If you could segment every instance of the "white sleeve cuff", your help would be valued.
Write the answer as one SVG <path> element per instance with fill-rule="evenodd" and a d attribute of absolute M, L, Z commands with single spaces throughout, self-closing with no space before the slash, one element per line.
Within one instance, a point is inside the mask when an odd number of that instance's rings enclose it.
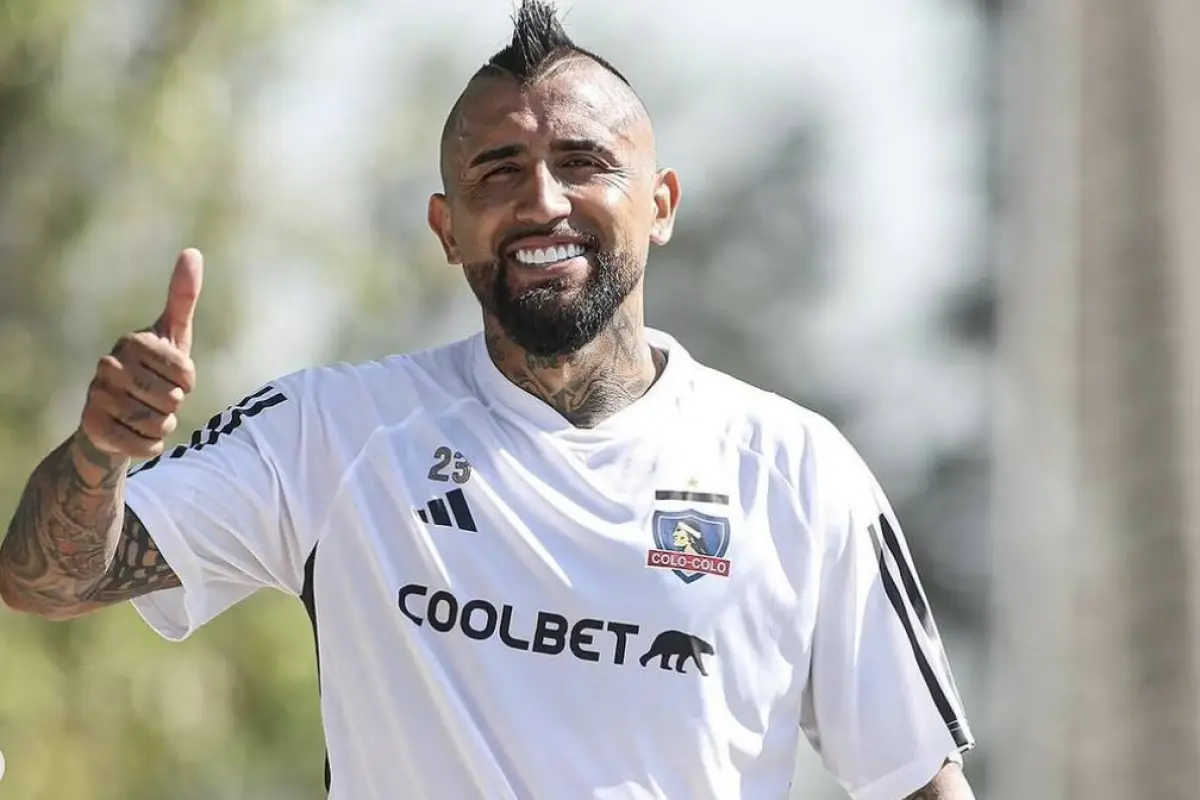
<path fill-rule="evenodd" d="M 125 502 L 143 523 L 161 554 L 181 582 L 182 586 L 155 592 L 133 599 L 132 605 L 145 622 L 158 634 L 169 641 L 180 641 L 187 638 L 199 625 L 195 621 L 200 618 L 194 608 L 202 603 L 203 585 L 200 567 L 177 526 L 150 490 L 133 480 L 126 483 Z"/>
<path fill-rule="evenodd" d="M 853 800 L 902 800 L 928 784 L 936 776 L 947 761 L 962 764 L 961 750 L 951 750 L 928 754 L 912 761 L 900 768 L 869 784 L 854 789 L 850 793 Z"/>

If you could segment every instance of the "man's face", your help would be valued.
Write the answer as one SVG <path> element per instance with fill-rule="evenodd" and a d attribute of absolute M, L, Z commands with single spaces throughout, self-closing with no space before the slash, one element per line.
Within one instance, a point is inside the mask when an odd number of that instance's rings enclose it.
<path fill-rule="evenodd" d="M 616 78 L 591 61 L 565 63 L 523 91 L 514 80 L 490 77 L 472 83 L 463 99 L 457 125 L 453 125 L 444 144 L 443 165 L 447 195 L 435 195 L 430 204 L 430 221 L 452 263 L 462 263 L 469 283 L 486 312 L 494 317 L 511 340 L 535 356 L 558 356 L 575 352 L 593 340 L 611 321 L 621 304 L 640 286 L 650 242 L 667 242 L 679 193 L 673 172 L 655 173 L 653 131 L 639 103 Z"/>

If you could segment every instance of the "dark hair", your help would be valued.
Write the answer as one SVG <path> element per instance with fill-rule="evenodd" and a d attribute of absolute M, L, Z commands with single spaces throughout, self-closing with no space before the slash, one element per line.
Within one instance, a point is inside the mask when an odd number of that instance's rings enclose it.
<path fill-rule="evenodd" d="M 506 47 L 494 54 L 476 74 L 481 75 L 500 73 L 515 79 L 525 86 L 543 75 L 553 66 L 573 58 L 585 58 L 594 61 L 628 85 L 629 81 L 614 67 L 601 57 L 576 45 L 565 31 L 552 4 L 543 0 L 523 0 L 513 18 L 514 28 L 511 41 Z"/>
<path fill-rule="evenodd" d="M 640 107 L 641 102 L 625 77 L 614 67 L 600 56 L 576 45 L 566 32 L 558 18 L 553 4 L 544 0 L 522 0 L 513 18 L 514 28 L 510 43 L 492 56 L 473 76 L 467 87 L 478 78 L 499 77 L 517 81 L 522 89 L 527 88 L 556 66 L 572 60 L 590 60 L 617 78 L 624 85 Z M 448 146 L 457 122 L 461 120 L 467 93 L 465 89 L 455 103 L 445 121 L 441 138 L 441 169 L 443 184 L 450 191 L 452 170 L 447 158 Z"/>

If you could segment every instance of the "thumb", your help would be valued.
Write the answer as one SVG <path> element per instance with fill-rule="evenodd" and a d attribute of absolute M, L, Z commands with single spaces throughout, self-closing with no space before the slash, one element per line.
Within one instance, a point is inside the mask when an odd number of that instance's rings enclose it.
<path fill-rule="evenodd" d="M 165 308 L 156 326 L 158 333 L 170 341 L 186 355 L 190 355 L 192 343 L 192 327 L 195 309 L 201 292 L 203 273 L 203 256 L 197 249 L 189 248 L 181 252 L 175 264 L 170 281 Z"/>

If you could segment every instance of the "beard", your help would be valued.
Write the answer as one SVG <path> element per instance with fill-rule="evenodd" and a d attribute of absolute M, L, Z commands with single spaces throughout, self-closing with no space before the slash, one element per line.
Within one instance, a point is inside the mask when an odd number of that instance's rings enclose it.
<path fill-rule="evenodd" d="M 467 265 L 467 274 L 472 277 L 472 288 L 484 309 L 493 315 L 508 338 L 532 356 L 546 358 L 566 356 L 581 350 L 609 326 L 620 307 L 640 281 L 641 270 L 636 258 L 631 254 L 617 251 L 589 249 L 587 257 L 591 267 L 582 285 L 575 284 L 565 277 L 550 280 L 517 294 L 513 293 L 508 280 L 509 261 L 502 258 L 492 262 Z"/>

